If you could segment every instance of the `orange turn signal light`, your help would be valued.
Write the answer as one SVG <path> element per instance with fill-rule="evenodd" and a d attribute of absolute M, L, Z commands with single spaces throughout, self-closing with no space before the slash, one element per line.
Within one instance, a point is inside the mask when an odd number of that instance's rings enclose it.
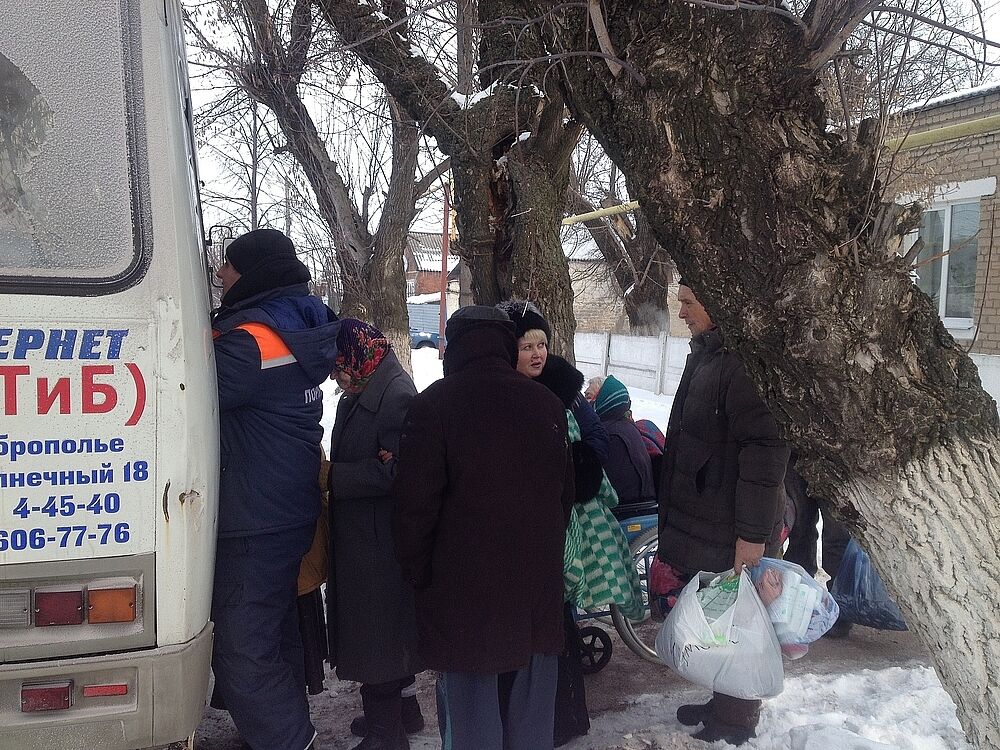
<path fill-rule="evenodd" d="M 136 585 L 120 588 L 88 589 L 88 622 L 93 623 L 109 623 L 132 622 L 136 617 Z"/>

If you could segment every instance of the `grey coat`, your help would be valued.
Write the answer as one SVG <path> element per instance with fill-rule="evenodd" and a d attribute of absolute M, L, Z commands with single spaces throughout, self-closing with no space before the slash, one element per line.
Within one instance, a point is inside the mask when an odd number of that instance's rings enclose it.
<path fill-rule="evenodd" d="M 416 627 L 412 587 L 404 580 L 394 556 L 390 531 L 393 500 L 389 493 L 396 469 L 396 458 L 384 464 L 377 456 L 381 448 L 398 457 L 401 428 L 416 387 L 391 350 L 379 365 L 364 391 L 358 397 L 345 394 L 340 399 L 332 435 L 330 476 L 331 568 L 327 597 L 331 658 L 339 678 L 370 684 L 388 682 L 423 670 L 416 655 Z"/>

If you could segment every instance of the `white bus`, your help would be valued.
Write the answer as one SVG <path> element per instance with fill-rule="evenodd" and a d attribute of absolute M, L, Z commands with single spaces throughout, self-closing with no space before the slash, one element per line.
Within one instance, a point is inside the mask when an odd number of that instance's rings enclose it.
<path fill-rule="evenodd" d="M 199 723 L 206 695 L 211 652 L 210 606 L 216 527 L 218 468 L 217 400 L 185 54 L 178 0 L 1 0 L 0 5 L 0 750 L 128 750 L 184 743 Z"/>

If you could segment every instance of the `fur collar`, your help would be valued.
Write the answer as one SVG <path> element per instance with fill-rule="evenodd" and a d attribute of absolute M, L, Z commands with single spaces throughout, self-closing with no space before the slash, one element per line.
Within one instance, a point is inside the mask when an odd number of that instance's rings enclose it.
<path fill-rule="evenodd" d="M 581 394 L 580 390 L 584 382 L 583 374 L 562 357 L 549 353 L 543 370 L 536 380 L 551 390 L 562 402 L 565 408 L 570 409 L 575 401 Z"/>

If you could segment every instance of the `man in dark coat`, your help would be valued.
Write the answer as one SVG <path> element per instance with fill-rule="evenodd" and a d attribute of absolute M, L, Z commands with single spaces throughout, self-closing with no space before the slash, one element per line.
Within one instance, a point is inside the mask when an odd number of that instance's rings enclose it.
<path fill-rule="evenodd" d="M 667 431 L 663 474 L 660 485 L 658 557 L 669 566 L 677 587 L 668 592 L 654 591 L 668 601 L 698 571 L 719 572 L 756 565 L 764 553 L 765 543 L 775 539 L 780 529 L 784 506 L 783 479 L 790 451 L 779 435 L 777 425 L 752 384 L 739 357 L 725 347 L 723 336 L 690 288 L 681 280 L 677 297 L 681 304 L 679 317 L 686 322 L 692 335 L 691 350 L 673 403 Z M 711 743 L 721 739 L 738 746 L 754 736 L 760 712 L 760 701 L 743 700 L 716 693 L 708 704 L 681 706 L 676 713 L 681 724 L 695 726 L 703 721 L 705 728 L 693 736 Z"/>
<path fill-rule="evenodd" d="M 334 313 L 308 291 L 309 272 L 297 258 L 291 241 L 277 230 L 262 229 L 238 237 L 227 249 L 226 263 L 217 273 L 223 284 L 222 306 L 213 320 L 220 414 L 221 462 L 218 538 L 212 609 L 215 632 L 213 663 L 217 694 L 245 740 L 255 750 L 304 750 L 312 747 L 316 733 L 309 717 L 296 601 L 299 564 L 312 542 L 321 506 L 319 482 L 322 400 L 320 385 L 333 370 L 339 324 Z"/>
<path fill-rule="evenodd" d="M 461 308 L 448 322 L 444 377 L 413 399 L 403 431 L 394 492 L 393 536 L 398 560 L 415 589 L 419 647 L 427 667 L 444 672 L 438 684 L 443 736 L 450 736 L 452 750 L 541 750 L 552 747 L 553 711 L 558 656 L 563 646 L 563 554 L 565 527 L 574 492 L 565 413 L 562 404 L 548 389 L 518 374 L 514 368 L 517 356 L 513 327 L 505 313 L 485 305 Z"/>

